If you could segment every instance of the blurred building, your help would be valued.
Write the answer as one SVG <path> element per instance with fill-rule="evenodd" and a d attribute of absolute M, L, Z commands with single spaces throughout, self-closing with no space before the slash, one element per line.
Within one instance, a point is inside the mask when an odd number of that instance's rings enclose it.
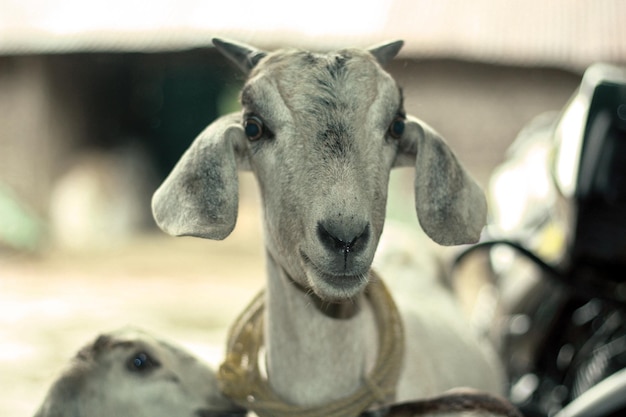
<path fill-rule="evenodd" d="M 296 47 L 324 50 L 349 46 L 367 46 L 397 37 L 406 40 L 402 53 L 388 68 L 404 88 L 407 110 L 429 122 L 445 136 L 482 183 L 519 130 L 533 116 L 546 110 L 559 110 L 574 90 L 585 67 L 600 60 L 626 65 L 626 2 L 611 0 L 498 1 L 494 0 L 371 0 L 367 2 L 318 0 L 314 2 L 180 0 L 83 2 L 76 0 L 0 0 L 0 182 L 42 218 L 76 220 L 94 205 L 105 208 L 103 215 L 117 212 L 115 220 L 85 227 L 88 232 L 138 228 L 150 218 L 148 196 L 197 134 L 220 113 L 236 108 L 237 91 L 243 78 L 209 46 L 212 36 L 225 36 L 263 48 Z M 139 207 L 139 214 L 130 216 L 132 206 Z M 98 196 L 84 202 L 93 190 Z M 119 216 L 129 215 L 126 224 Z"/>

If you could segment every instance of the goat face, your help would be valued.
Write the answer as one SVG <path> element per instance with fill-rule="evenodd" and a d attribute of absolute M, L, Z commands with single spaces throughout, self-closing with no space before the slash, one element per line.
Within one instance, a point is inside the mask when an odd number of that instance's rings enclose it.
<path fill-rule="evenodd" d="M 389 125 L 402 122 L 404 114 L 400 92 L 392 78 L 383 71 L 372 56 L 364 51 L 347 50 L 332 54 L 318 55 L 306 52 L 286 52 L 269 55 L 256 66 L 242 92 L 243 122 L 248 139 L 248 161 L 259 182 L 265 214 L 268 249 L 275 259 L 294 280 L 326 299 L 351 297 L 364 286 L 384 221 L 388 177 L 397 153 L 398 143 L 389 132 Z"/>
<path fill-rule="evenodd" d="M 389 173 L 392 166 L 416 164 L 416 206 L 424 231 L 441 244 L 465 243 L 476 240 L 484 223 L 486 207 L 482 193 L 460 166 L 440 137 L 422 122 L 404 113 L 400 89 L 381 65 L 394 57 L 403 43 L 396 42 L 365 50 L 350 49 L 326 54 L 316 54 L 304 51 L 280 51 L 269 54 L 246 46 L 215 40 L 216 46 L 249 75 L 241 94 L 243 112 L 218 119 L 199 136 L 154 196 L 153 211 L 159 226 L 169 233 L 219 239 L 226 237 L 234 227 L 237 208 L 237 167 L 254 171 L 259 184 L 264 207 L 267 250 L 274 260 L 296 283 L 313 290 L 321 299 L 330 301 L 351 298 L 364 288 L 384 221 Z"/>
<path fill-rule="evenodd" d="M 218 388 L 215 372 L 206 365 L 179 348 L 137 329 L 125 328 L 98 336 L 94 341 L 80 350 L 64 374 L 53 384 L 35 417 L 50 417 L 64 415 L 114 416 L 161 417 L 171 416 L 192 417 L 223 417 L 244 416 L 245 412 L 222 396 Z"/>

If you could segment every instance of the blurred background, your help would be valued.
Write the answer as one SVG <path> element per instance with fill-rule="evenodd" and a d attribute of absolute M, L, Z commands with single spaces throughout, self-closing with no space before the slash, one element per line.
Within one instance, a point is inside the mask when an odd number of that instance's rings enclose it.
<path fill-rule="evenodd" d="M 242 174 L 239 220 L 234 233 L 224 243 L 168 237 L 156 230 L 150 212 L 150 196 L 197 134 L 217 116 L 238 109 L 238 93 L 244 78 L 210 46 L 212 36 L 226 37 L 269 50 L 282 47 L 298 47 L 321 51 L 350 46 L 366 47 L 386 40 L 405 39 L 405 47 L 387 69 L 404 89 L 406 110 L 426 121 L 442 133 L 461 160 L 483 185 L 521 128 L 538 113 L 562 108 L 577 86 L 585 68 L 596 61 L 626 64 L 626 3 L 616 0 L 506 0 L 394 0 L 289 2 L 280 0 L 177 0 L 115 0 L 88 2 L 73 0 L 0 0 L 0 390 L 0 416 L 31 416 L 52 380 L 77 349 L 100 332 L 131 323 L 178 342 L 214 364 L 219 360 L 227 324 L 265 282 L 256 187 L 249 174 Z M 413 218 L 412 172 L 404 170 L 392 177 L 389 216 L 408 221 Z"/>

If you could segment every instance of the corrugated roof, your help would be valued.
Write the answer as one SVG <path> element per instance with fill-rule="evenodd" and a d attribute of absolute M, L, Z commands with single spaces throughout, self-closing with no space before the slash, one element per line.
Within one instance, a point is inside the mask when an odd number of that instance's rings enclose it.
<path fill-rule="evenodd" d="M 146 51 L 183 49 L 208 45 L 212 36 L 225 36 L 267 48 L 282 46 L 306 47 L 320 50 L 355 45 L 362 46 L 393 38 L 401 38 L 407 42 L 402 54 L 415 57 L 458 58 L 512 64 L 583 68 L 595 61 L 626 63 L 626 2 L 619 0 L 381 0 L 356 1 L 324 0 L 301 2 L 278 0 L 152 0 L 113 0 L 90 2 L 79 0 L 0 0 L 0 54 L 15 54 L 96 51 Z"/>
<path fill-rule="evenodd" d="M 387 33 L 395 35 L 412 34 L 411 41 L 407 46 L 407 52 L 420 55 L 449 56 L 507 63 L 578 67 L 583 68 L 596 61 L 626 63 L 626 2 L 618 0 L 508 0 L 504 1 L 482 0 L 465 1 L 461 0 L 423 0 L 415 2 L 407 1 L 398 2 L 391 12 L 395 17 L 385 29 Z"/>

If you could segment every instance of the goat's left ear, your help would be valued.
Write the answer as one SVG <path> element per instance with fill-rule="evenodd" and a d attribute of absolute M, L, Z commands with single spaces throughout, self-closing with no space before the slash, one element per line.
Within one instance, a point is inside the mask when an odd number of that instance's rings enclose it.
<path fill-rule="evenodd" d="M 486 222 L 487 204 L 483 191 L 465 170 L 440 135 L 429 126 L 415 117 L 408 116 L 403 134 L 400 139 L 400 152 L 395 166 L 404 166 L 415 163 L 415 204 L 420 224 L 426 233 L 433 241 L 445 246 L 473 243 L 479 240 L 481 232 Z"/>
<path fill-rule="evenodd" d="M 246 139 L 242 125 L 240 113 L 234 113 L 217 119 L 196 138 L 190 147 L 183 155 L 164 182 L 155 192 L 152 199 L 152 207 L 153 215 L 158 226 L 167 233 L 176 236 L 191 236 L 219 240 L 223 239 L 229 235 L 235 226 L 238 208 L 238 165 L 245 169 L 245 159 L 241 157 Z"/>

